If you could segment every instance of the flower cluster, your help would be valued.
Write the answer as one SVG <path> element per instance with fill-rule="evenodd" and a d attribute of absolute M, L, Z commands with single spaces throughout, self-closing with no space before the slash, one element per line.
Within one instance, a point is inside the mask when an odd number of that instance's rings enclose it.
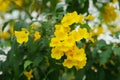
<path fill-rule="evenodd" d="M 103 12 L 104 22 L 107 23 L 108 23 L 115 20 L 117 18 L 117 14 L 116 10 L 118 10 L 112 5 L 109 4 L 111 3 L 107 3 L 104 8 L 104 14 Z"/>
<path fill-rule="evenodd" d="M 17 41 L 20 44 L 24 43 L 24 42 L 26 43 L 26 42 L 28 42 L 29 39 L 29 36 L 32 36 L 34 39 L 33 40 L 34 42 L 40 39 L 41 38 L 41 35 L 39 31 L 35 31 L 34 28 L 32 28 L 32 26 L 31 26 L 31 29 L 30 29 L 31 31 L 29 31 L 26 28 L 22 28 L 22 30 L 21 31 L 15 31 L 15 36 L 16 36 Z M 30 35 L 31 34 L 31 35 Z"/>
<path fill-rule="evenodd" d="M 51 41 L 50 46 L 53 47 L 51 51 L 52 53 L 51 52 L 51 57 L 56 59 L 58 60 L 62 58 L 62 56 L 66 55 L 64 56 L 68 57 L 64 60 L 63 65 L 64 66 L 69 67 L 67 68 L 72 68 L 74 66 L 78 69 L 79 69 L 83 68 L 86 64 L 86 60 L 87 60 L 85 52 L 86 51 L 82 48 L 78 48 L 76 44 L 76 42 L 77 42 L 83 39 L 90 39 L 90 35 L 86 28 L 82 28 L 78 26 L 74 29 L 71 29 L 71 25 L 72 25 L 76 24 L 74 23 L 85 24 L 84 17 L 84 16 L 80 14 L 79 16 L 76 11 L 75 11 L 71 13 L 67 13 L 63 18 L 64 19 L 62 19 L 60 24 L 55 25 L 55 30 L 54 35 L 56 36 L 52 38 Z"/>
<path fill-rule="evenodd" d="M 0 6 L 1 4 L 0 11 L 1 12 L 6 12 L 10 5 L 11 7 L 12 4 L 13 3 L 18 6 L 21 7 L 23 3 L 23 0 L 0 0 Z"/>

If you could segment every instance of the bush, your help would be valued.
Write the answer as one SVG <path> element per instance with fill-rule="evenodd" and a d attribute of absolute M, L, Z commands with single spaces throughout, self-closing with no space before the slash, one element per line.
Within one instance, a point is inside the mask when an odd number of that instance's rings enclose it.
<path fill-rule="evenodd" d="M 1 7 L 0 8 L 0 48 L 0 80 L 120 80 L 120 44 L 119 46 L 120 40 L 120 31 L 119 20 L 120 22 L 119 13 L 120 13 L 119 8 L 119 0 L 102 1 L 96 0 L 0 0 Z"/>

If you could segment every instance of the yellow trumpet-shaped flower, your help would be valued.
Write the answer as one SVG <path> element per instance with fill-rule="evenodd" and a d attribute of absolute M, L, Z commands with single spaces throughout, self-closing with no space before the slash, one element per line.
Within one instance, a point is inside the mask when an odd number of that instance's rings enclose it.
<path fill-rule="evenodd" d="M 8 1 L 6 0 L 0 0 L 0 12 L 4 12 L 7 11 L 8 8 L 10 3 L 9 4 L 9 0 Z"/>
<path fill-rule="evenodd" d="M 98 36 L 104 32 L 104 31 L 103 27 L 99 26 L 101 27 L 97 27 L 93 29 L 91 33 L 93 34 L 91 35 L 97 35 Z"/>
<path fill-rule="evenodd" d="M 113 4 L 118 2 L 118 0 L 112 0 Z"/>
<path fill-rule="evenodd" d="M 3 32 L 1 33 L 0 34 L 0 38 L 7 39 L 9 38 L 9 33 L 7 32 Z"/>
<path fill-rule="evenodd" d="M 33 79 L 33 74 L 32 76 L 33 71 L 32 68 L 29 72 L 27 71 L 24 72 L 24 75 L 28 78 L 26 79 L 31 80 L 32 77 Z"/>
<path fill-rule="evenodd" d="M 74 30 L 71 32 L 71 36 L 73 36 L 76 41 L 80 41 L 81 39 L 85 38 L 85 39 L 89 37 L 89 33 L 88 33 L 86 28 L 78 28 L 78 31 Z"/>
<path fill-rule="evenodd" d="M 63 52 L 58 49 L 60 48 L 53 48 L 52 51 L 51 57 L 56 59 L 60 59 L 64 54 Z"/>
<path fill-rule="evenodd" d="M 22 0 L 14 0 L 12 1 L 16 3 L 15 4 L 21 7 L 22 5 Z"/>
<path fill-rule="evenodd" d="M 24 42 L 27 42 L 28 40 L 29 32 L 24 28 L 23 27 L 22 31 L 15 31 L 15 35 L 17 39 L 17 42 L 21 44 Z"/>
<path fill-rule="evenodd" d="M 113 6 L 109 4 L 111 3 L 107 3 L 104 8 L 103 19 L 104 17 L 104 22 L 107 23 L 114 21 L 117 17 L 118 15 L 116 11 L 115 12 L 116 8 Z"/>
<path fill-rule="evenodd" d="M 74 24 L 72 23 L 77 23 L 78 22 L 82 24 L 84 24 L 83 17 L 83 15 L 78 15 L 76 11 L 75 11 L 71 13 L 67 13 L 63 18 L 61 21 L 61 22 L 64 26 L 68 26 Z"/>
<path fill-rule="evenodd" d="M 39 32 L 37 31 L 35 31 L 34 36 L 34 41 L 35 41 L 41 38 L 41 36 Z"/>
<path fill-rule="evenodd" d="M 72 68 L 74 66 L 78 69 L 79 69 L 83 68 L 86 64 L 86 60 L 87 60 L 85 52 L 83 48 L 79 49 L 77 46 L 73 46 L 73 48 L 71 48 L 71 50 L 66 53 L 65 53 L 67 57 L 68 58 L 64 60 L 63 65 L 69 68 Z"/>
<path fill-rule="evenodd" d="M 95 18 L 95 17 L 89 14 L 86 18 L 88 20 L 94 20 Z"/>

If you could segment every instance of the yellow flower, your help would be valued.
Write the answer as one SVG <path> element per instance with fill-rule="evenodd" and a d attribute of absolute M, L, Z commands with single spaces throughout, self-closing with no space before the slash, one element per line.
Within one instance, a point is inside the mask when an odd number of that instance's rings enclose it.
<path fill-rule="evenodd" d="M 94 38 L 92 38 L 93 35 L 90 31 L 88 39 L 94 43 L 95 42 Z"/>
<path fill-rule="evenodd" d="M 63 52 L 58 49 L 60 48 L 53 48 L 52 51 L 51 57 L 57 59 L 57 60 L 61 58 L 64 54 Z"/>
<path fill-rule="evenodd" d="M 10 29 L 9 29 L 11 34 L 13 35 L 14 33 L 14 24 L 12 24 L 14 23 L 10 24 Z"/>
<path fill-rule="evenodd" d="M 22 31 L 15 31 L 15 35 L 17 39 L 17 42 L 21 44 L 24 42 L 27 42 L 28 40 L 29 32 L 24 28 L 23 27 Z"/>
<path fill-rule="evenodd" d="M 67 36 L 68 35 L 66 31 L 65 33 L 65 30 L 63 26 L 59 25 L 55 25 L 56 31 L 55 29 L 54 35 L 55 33 L 55 36 L 60 38 L 60 40 L 64 40 Z M 64 36 L 63 37 L 63 35 L 64 35 Z"/>
<path fill-rule="evenodd" d="M 78 22 L 82 24 L 86 23 L 84 21 L 84 17 L 81 13 L 79 16 L 78 14 Z"/>
<path fill-rule="evenodd" d="M 7 39 L 9 38 L 9 33 L 7 32 L 3 32 L 1 33 L 0 34 L 0 38 Z"/>
<path fill-rule="evenodd" d="M 74 46 L 75 42 L 75 40 L 73 36 L 69 36 L 63 41 L 63 45 L 67 46 L 65 47 L 70 47 Z"/>
<path fill-rule="evenodd" d="M 33 79 L 33 74 L 32 76 L 33 71 L 32 68 L 29 72 L 27 71 L 24 72 L 24 75 L 28 78 L 26 79 L 31 80 L 32 77 Z"/>
<path fill-rule="evenodd" d="M 41 36 L 39 32 L 37 31 L 35 31 L 34 36 L 34 41 L 38 40 L 38 38 L 39 40 Z"/>
<path fill-rule="evenodd" d="M 86 18 L 86 20 L 94 20 L 95 18 L 95 17 L 89 14 Z"/>
<path fill-rule="evenodd" d="M 119 24 L 117 25 L 114 26 L 116 27 L 108 27 L 109 31 L 111 31 L 112 34 L 114 34 L 118 31 L 120 31 L 120 27 Z"/>
<path fill-rule="evenodd" d="M 8 2 L 10 1 L 4 0 L 0 0 L 0 12 L 4 12 L 7 11 L 8 8 L 10 3 Z"/>
<path fill-rule="evenodd" d="M 76 11 L 75 11 L 71 13 L 67 13 L 63 18 L 61 21 L 61 22 L 64 26 L 68 26 L 73 24 L 74 23 L 80 22 L 82 25 L 84 23 L 83 18 L 83 16 L 82 15 L 78 15 Z"/>
<path fill-rule="evenodd" d="M 86 60 L 86 56 L 85 52 L 83 48 L 76 50 L 74 55 L 73 53 L 73 59 L 77 60 L 78 61 Z"/>
<path fill-rule="evenodd" d="M 50 48 L 51 47 L 59 46 L 61 43 L 59 38 L 51 38 Z"/>
<path fill-rule="evenodd" d="M 84 55 L 82 57 L 81 53 L 79 53 L 79 57 L 75 56 L 77 57 L 76 60 L 74 54 L 71 53 L 70 57 L 71 55 L 71 58 L 67 56 L 67 59 L 64 60 L 63 65 L 64 66 L 68 68 L 72 68 L 74 66 L 77 68 L 75 69 L 80 69 L 84 67 L 86 65 L 86 61 L 87 59 L 85 55 L 85 53 L 83 53 Z M 81 55 L 81 56 L 80 57 L 80 55 Z M 73 57 L 73 58 L 72 59 L 72 57 Z"/>
<path fill-rule="evenodd" d="M 92 30 L 91 34 L 93 35 L 97 35 L 98 36 L 103 33 L 104 29 L 103 31 L 103 27 L 99 26 L 101 27 L 97 27 Z"/>
<path fill-rule="evenodd" d="M 89 33 L 88 33 L 86 28 L 78 28 L 78 31 L 81 37 L 85 38 L 85 39 L 89 37 Z"/>
<path fill-rule="evenodd" d="M 68 68 L 72 68 L 73 67 L 75 62 L 73 60 L 65 59 L 63 63 L 63 67 L 64 66 Z"/>
<path fill-rule="evenodd" d="M 70 35 L 73 36 L 76 41 L 80 41 L 81 39 L 85 38 L 85 39 L 89 37 L 89 33 L 88 33 L 86 28 L 78 28 L 78 31 L 75 30 L 71 31 Z"/>
<path fill-rule="evenodd" d="M 70 27 L 69 26 L 65 26 L 62 24 L 58 24 L 56 25 L 55 26 L 55 30 L 58 31 L 62 31 L 68 33 L 70 31 Z"/>
<path fill-rule="evenodd" d="M 76 61 L 76 65 L 75 66 L 77 70 L 80 69 L 82 69 L 86 64 L 86 60 L 81 60 L 83 61 Z"/>
<path fill-rule="evenodd" d="M 79 49 L 76 45 L 74 47 L 73 45 L 73 49 L 72 47 L 69 51 L 65 53 L 67 57 L 67 58 L 63 63 L 63 65 L 69 68 L 72 68 L 73 65 L 74 67 L 75 65 L 76 69 L 80 69 L 84 67 L 86 64 L 86 60 L 87 60 L 85 52 L 83 48 Z M 70 61 L 72 62 L 69 62 Z"/>
<path fill-rule="evenodd" d="M 113 4 L 114 3 L 118 2 L 118 0 L 112 0 Z"/>
<path fill-rule="evenodd" d="M 13 0 L 15 3 L 16 4 L 21 7 L 22 5 L 22 0 Z"/>
<path fill-rule="evenodd" d="M 76 41 L 80 41 L 82 38 L 80 34 L 75 30 L 73 30 L 72 32 L 71 30 L 70 36 L 73 36 L 75 40 Z"/>
<path fill-rule="evenodd" d="M 119 15 L 115 12 L 116 8 L 113 6 L 109 4 L 111 3 L 107 3 L 104 8 L 103 19 L 104 17 L 104 22 L 107 23 L 114 21 L 117 17 Z"/>

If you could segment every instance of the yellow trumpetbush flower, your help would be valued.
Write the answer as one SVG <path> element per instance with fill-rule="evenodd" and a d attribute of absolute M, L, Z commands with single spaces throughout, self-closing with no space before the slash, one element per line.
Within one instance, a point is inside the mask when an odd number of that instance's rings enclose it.
<path fill-rule="evenodd" d="M 15 31 L 15 35 L 17 39 L 17 42 L 20 44 L 24 43 L 22 42 L 27 42 L 28 40 L 29 32 L 24 28 L 22 28 L 22 31 Z"/>
<path fill-rule="evenodd" d="M 57 60 L 61 58 L 64 54 L 64 52 L 60 51 L 59 48 L 53 48 L 52 51 L 51 57 L 57 59 Z"/>
<path fill-rule="evenodd" d="M 108 29 L 112 32 L 110 33 L 114 34 L 118 31 L 120 31 L 120 27 L 119 24 L 117 25 L 114 26 L 116 27 L 108 27 Z"/>
<path fill-rule="evenodd" d="M 96 35 L 98 36 L 104 32 L 104 31 L 103 27 L 99 26 L 101 27 L 97 27 L 92 30 L 91 33 L 93 36 Z"/>
<path fill-rule="evenodd" d="M 72 68 L 73 67 L 75 63 L 74 60 L 69 59 L 71 60 L 67 59 L 65 59 L 63 63 L 63 67 L 64 66 L 68 68 Z"/>
<path fill-rule="evenodd" d="M 95 42 L 94 38 L 92 38 L 93 35 L 91 31 L 89 34 L 89 35 L 88 39 L 94 43 Z"/>
<path fill-rule="evenodd" d="M 63 41 L 63 45 L 67 47 L 68 47 L 72 48 L 70 47 L 74 46 L 75 42 L 75 40 L 73 36 L 69 36 Z"/>
<path fill-rule="evenodd" d="M 83 37 L 80 36 L 82 35 L 78 34 L 80 33 L 75 30 L 73 30 L 72 32 L 71 30 L 70 36 L 73 36 L 75 40 L 76 41 L 80 41 Z"/>
<path fill-rule="evenodd" d="M 68 26 L 73 24 L 74 23 L 80 22 L 82 25 L 84 23 L 83 18 L 83 16 L 82 15 L 78 15 L 76 11 L 75 11 L 71 13 L 67 13 L 63 18 L 61 21 L 61 22 L 64 26 Z"/>
<path fill-rule="evenodd" d="M 62 24 L 58 24 L 56 25 L 55 26 L 55 30 L 58 31 L 62 31 L 68 33 L 70 31 L 70 27 L 69 26 L 65 26 Z"/>
<path fill-rule="evenodd" d="M 86 28 L 78 28 L 78 31 L 81 36 L 81 37 L 85 38 L 85 39 L 89 37 L 89 33 L 88 33 Z"/>
<path fill-rule="evenodd" d="M 60 40 L 66 39 L 67 35 L 68 35 L 65 31 L 61 30 L 56 31 L 54 32 L 55 36 L 60 38 Z M 63 37 L 63 35 L 64 35 L 64 36 Z"/>
<path fill-rule="evenodd" d="M 67 29 L 67 27 L 66 28 L 63 25 L 55 25 L 55 28 L 56 29 L 54 33 L 56 37 L 59 37 L 60 38 L 60 40 L 64 40 L 69 35 L 66 33 L 69 32 L 67 31 L 69 28 Z M 67 31 L 67 32 L 66 31 Z M 64 36 L 63 36 L 64 35 Z"/>
<path fill-rule="evenodd" d="M 89 37 L 89 33 L 88 33 L 86 28 L 78 28 L 78 31 L 74 30 L 70 32 L 72 33 L 70 33 L 74 38 L 76 41 L 79 41 L 84 38 L 88 38 Z"/>
<path fill-rule="evenodd" d="M 95 18 L 95 17 L 89 14 L 85 19 L 88 20 L 94 20 Z"/>
<path fill-rule="evenodd" d="M 76 65 L 75 66 L 77 70 L 81 69 L 86 65 L 87 61 L 88 60 L 83 60 L 81 61 L 76 61 Z M 86 57 L 86 59 L 87 59 L 87 58 Z"/>
<path fill-rule="evenodd" d="M 9 33 L 7 32 L 1 32 L 0 34 L 0 38 L 7 39 L 9 38 Z"/>
<path fill-rule="evenodd" d="M 68 58 L 64 61 L 66 62 L 63 62 L 63 65 L 69 68 L 72 68 L 74 66 L 78 69 L 79 69 L 83 68 L 86 64 L 86 60 L 87 60 L 85 52 L 83 48 L 79 49 L 76 45 L 74 47 L 73 45 L 73 49 L 72 47 L 68 52 L 65 53 L 67 57 Z M 73 62 L 75 63 L 68 63 L 67 59 L 68 60 Z"/>
<path fill-rule="evenodd" d="M 34 41 L 35 41 L 41 38 L 41 36 L 39 32 L 37 31 L 35 31 L 34 36 Z"/>
<path fill-rule="evenodd" d="M 31 80 L 32 77 L 33 79 L 33 74 L 32 76 L 33 71 L 32 68 L 29 72 L 27 71 L 24 72 L 24 75 L 28 78 L 26 79 Z"/>
<path fill-rule="evenodd" d="M 112 22 L 113 21 L 117 18 L 118 14 L 114 11 L 117 9 L 113 6 L 109 4 L 111 3 L 107 3 L 104 8 L 103 16 L 104 20 L 102 20 L 106 23 Z"/>
<path fill-rule="evenodd" d="M 6 12 L 8 8 L 10 3 L 8 2 L 10 1 L 4 0 L 0 0 L 0 12 Z"/>
<path fill-rule="evenodd" d="M 60 46 L 61 43 L 59 38 L 51 38 L 50 48 L 51 47 Z"/>
<path fill-rule="evenodd" d="M 84 21 L 84 17 L 81 13 L 79 16 L 78 14 L 78 22 L 82 24 L 86 23 Z"/>
<path fill-rule="evenodd" d="M 113 4 L 118 2 L 118 0 L 112 0 Z"/>
<path fill-rule="evenodd" d="M 76 50 L 74 55 L 73 53 L 73 59 L 77 60 L 78 61 L 86 60 L 86 56 L 85 52 L 83 48 Z M 73 51 L 74 51 L 74 50 L 73 49 Z"/>
<path fill-rule="evenodd" d="M 72 24 L 76 22 L 76 18 L 79 18 L 77 17 L 78 15 L 76 11 L 72 12 L 74 13 L 67 13 L 63 18 L 61 21 L 61 23 L 65 25 L 66 26 L 72 25 Z"/>
<path fill-rule="evenodd" d="M 23 2 L 21 1 L 23 0 L 13 0 L 15 3 L 16 4 L 21 7 Z"/>

